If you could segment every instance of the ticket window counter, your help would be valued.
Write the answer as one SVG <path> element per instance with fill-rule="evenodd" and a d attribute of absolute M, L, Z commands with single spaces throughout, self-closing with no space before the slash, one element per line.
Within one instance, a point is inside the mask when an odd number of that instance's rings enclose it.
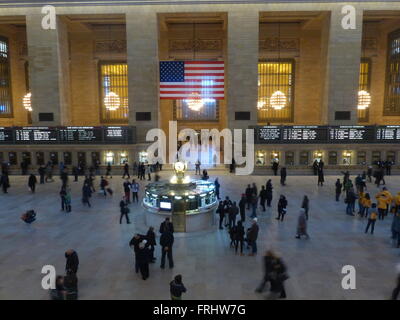
<path fill-rule="evenodd" d="M 285 165 L 288 166 L 294 166 L 295 158 L 295 153 L 292 151 L 286 151 L 285 154 Z"/>
<path fill-rule="evenodd" d="M 120 152 L 119 155 L 119 164 L 122 165 L 126 163 L 128 163 L 129 160 L 128 156 L 128 152 Z"/>
<path fill-rule="evenodd" d="M 309 152 L 307 151 L 301 151 L 299 155 L 299 164 L 305 166 L 309 165 Z"/>
<path fill-rule="evenodd" d="M 331 165 L 337 165 L 338 161 L 338 155 L 336 151 L 330 151 L 328 155 L 328 164 Z"/>
<path fill-rule="evenodd" d="M 106 152 L 105 155 L 105 162 L 108 166 L 108 164 L 113 165 L 115 164 L 115 156 L 114 152 Z"/>
<path fill-rule="evenodd" d="M 265 166 L 266 164 L 266 152 L 264 151 L 257 151 L 256 154 L 256 163 L 255 161 L 256 166 Z"/>
<path fill-rule="evenodd" d="M 36 165 L 40 166 L 45 165 L 45 161 L 44 152 L 36 152 Z"/>
<path fill-rule="evenodd" d="M 279 152 L 273 151 L 272 151 L 270 155 L 270 163 L 273 164 L 275 162 L 280 163 L 280 156 Z"/>
<path fill-rule="evenodd" d="M 22 152 L 22 162 L 26 163 L 27 165 L 31 165 L 32 161 L 31 157 L 31 153 L 29 152 Z"/>
<path fill-rule="evenodd" d="M 86 166 L 86 153 L 84 152 L 78 152 L 78 165 L 81 166 Z"/>
<path fill-rule="evenodd" d="M 344 151 L 342 155 L 342 164 L 345 165 L 351 165 L 352 163 L 352 152 L 350 151 Z"/>
<path fill-rule="evenodd" d="M 394 151 L 387 151 L 386 154 L 386 161 L 388 161 L 389 163 L 389 161 L 393 164 L 395 164 L 396 158 L 396 152 Z"/>
<path fill-rule="evenodd" d="M 379 151 L 372 151 L 372 158 L 371 156 L 372 164 L 376 165 L 377 164 L 378 164 L 379 161 L 381 161 L 381 152 Z"/>
<path fill-rule="evenodd" d="M 72 165 L 72 153 L 70 152 L 64 152 L 63 155 L 64 165 Z"/>
<path fill-rule="evenodd" d="M 148 153 L 144 151 L 140 152 L 139 153 L 139 162 L 142 163 L 147 163 L 148 161 Z"/>
<path fill-rule="evenodd" d="M 358 151 L 357 154 L 357 164 L 360 165 L 366 165 L 367 163 L 366 156 L 366 152 L 364 151 Z"/>
<path fill-rule="evenodd" d="M 50 152 L 50 153 L 49 157 L 52 164 L 54 165 L 58 165 L 59 161 L 58 152 Z"/>
<path fill-rule="evenodd" d="M 18 161 L 17 152 L 10 152 L 8 153 L 9 163 L 11 165 L 17 165 L 18 163 Z"/>
<path fill-rule="evenodd" d="M 100 165 L 101 161 L 100 160 L 100 152 L 92 152 L 91 155 L 91 162 L 93 166 L 94 166 L 98 164 Z"/>

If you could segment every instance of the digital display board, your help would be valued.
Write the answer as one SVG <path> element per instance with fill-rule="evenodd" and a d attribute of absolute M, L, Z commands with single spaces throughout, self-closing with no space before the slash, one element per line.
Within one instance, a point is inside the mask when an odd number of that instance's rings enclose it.
<path fill-rule="evenodd" d="M 268 142 L 275 142 L 280 140 L 281 136 L 281 130 L 279 126 L 266 126 L 262 127 L 259 127 L 258 130 L 258 134 L 257 136 L 258 140 Z"/>
<path fill-rule="evenodd" d="M 400 142 L 400 126 L 380 126 L 376 128 L 376 133 L 375 137 L 378 142 L 386 142 L 390 143 L 391 142 Z"/>
<path fill-rule="evenodd" d="M 131 144 L 136 143 L 135 134 L 135 127 L 125 126 L 116 126 L 114 127 L 0 127 L 0 144 L 84 144 Z"/>
<path fill-rule="evenodd" d="M 19 143 L 24 144 L 28 143 L 39 144 L 53 143 L 57 143 L 58 139 L 58 134 L 56 128 L 42 127 L 19 127 L 15 129 L 15 143 Z"/>
<path fill-rule="evenodd" d="M 370 143 L 374 141 L 375 135 L 375 128 L 371 126 L 339 126 L 335 127 L 329 127 L 329 138 L 330 142 L 335 143 L 347 142 L 350 143 Z"/>
<path fill-rule="evenodd" d="M 4 144 L 11 143 L 14 141 L 13 134 L 13 130 L 9 128 L 0 127 L 0 144 Z"/>
<path fill-rule="evenodd" d="M 328 139 L 327 132 L 327 127 L 313 126 L 293 126 L 289 127 L 282 127 L 282 141 L 286 143 L 309 143 L 324 142 Z"/>

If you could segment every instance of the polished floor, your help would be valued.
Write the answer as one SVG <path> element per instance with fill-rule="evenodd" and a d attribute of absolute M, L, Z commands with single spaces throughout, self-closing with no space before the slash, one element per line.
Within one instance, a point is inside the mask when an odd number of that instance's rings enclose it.
<path fill-rule="evenodd" d="M 264 299 L 265 295 L 253 292 L 263 276 L 262 255 L 267 248 L 273 248 L 281 254 L 287 264 L 290 277 L 286 282 L 287 299 L 389 299 L 396 275 L 395 265 L 400 262 L 400 250 L 393 247 L 390 238 L 391 217 L 377 223 L 374 235 L 364 234 L 366 220 L 345 215 L 345 203 L 334 201 L 334 183 L 337 177 L 328 176 L 324 187 L 316 187 L 316 176 L 288 176 L 287 186 L 280 187 L 278 177 L 272 177 L 274 188 L 273 210 L 265 213 L 258 212 L 260 231 L 258 243 L 259 255 L 255 257 L 236 256 L 229 246 L 228 232 L 215 229 L 209 231 L 188 235 L 176 235 L 174 248 L 175 268 L 161 270 L 158 263 L 150 266 L 150 278 L 144 282 L 133 270 L 133 256 L 128 244 L 134 232 L 146 232 L 143 209 L 138 205 L 131 205 L 131 224 L 119 224 L 119 203 L 122 193 L 122 177 L 109 179 L 115 191 L 114 197 L 105 199 L 96 194 L 92 199 L 92 208 L 83 207 L 80 201 L 81 180 L 77 183 L 71 182 L 73 190 L 72 213 L 68 214 L 60 211 L 59 196 L 60 181 L 56 177 L 54 182 L 38 186 L 36 194 L 30 194 L 27 185 L 27 177 L 12 176 L 9 194 L 0 194 L 0 299 L 48 299 L 48 293 L 41 288 L 42 265 L 53 264 L 61 275 L 64 271 L 65 260 L 64 253 L 67 248 L 74 248 L 80 256 L 79 283 L 80 299 L 169 299 L 169 283 L 173 276 L 180 273 L 188 290 L 184 299 Z M 237 201 L 247 184 L 254 181 L 259 187 L 266 182 L 268 176 L 236 176 L 218 171 L 210 175 L 213 180 L 217 173 L 221 184 L 221 196 L 228 196 Z M 304 193 L 310 197 L 309 240 L 296 240 L 295 235 L 298 212 Z M 343 290 L 341 286 L 342 277 L 341 270 L 343 265 L 353 265 L 356 269 L 356 290 Z M 289 200 L 288 213 L 283 223 L 275 220 L 278 195 L 285 194 Z M 24 223 L 18 218 L 26 209 L 35 209 L 38 215 L 37 220 L 31 226 Z M 391 176 L 386 179 L 389 190 L 396 194 L 400 189 L 400 176 Z M 374 195 L 378 189 L 369 183 L 369 191 Z M 146 183 L 141 183 L 142 192 Z M 163 172 L 164 177 L 171 174 Z M 158 257 L 160 248 L 156 247 Z"/>

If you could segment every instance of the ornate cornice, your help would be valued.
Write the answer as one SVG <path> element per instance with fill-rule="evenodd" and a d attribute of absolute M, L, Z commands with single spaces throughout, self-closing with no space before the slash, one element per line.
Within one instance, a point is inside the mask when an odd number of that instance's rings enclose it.
<path fill-rule="evenodd" d="M 280 50 L 281 51 L 285 52 L 289 51 L 291 52 L 295 51 L 299 51 L 299 39 L 297 38 L 285 38 L 281 39 L 275 38 L 268 38 L 259 41 L 259 50 L 264 51 L 275 52 Z"/>

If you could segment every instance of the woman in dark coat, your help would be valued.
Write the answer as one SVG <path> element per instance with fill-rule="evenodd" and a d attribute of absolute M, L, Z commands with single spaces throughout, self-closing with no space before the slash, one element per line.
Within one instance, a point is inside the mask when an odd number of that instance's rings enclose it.
<path fill-rule="evenodd" d="M 34 174 L 30 174 L 28 181 L 28 186 L 30 189 L 33 194 L 35 192 L 35 188 L 37 181 L 37 180 Z"/>
<path fill-rule="evenodd" d="M 150 263 L 154 263 L 156 259 L 154 256 L 154 247 L 156 244 L 156 236 L 154 232 L 154 228 L 152 227 L 150 227 L 146 235 L 147 242 L 149 246 L 150 256 Z"/>
<path fill-rule="evenodd" d="M 273 196 L 273 188 L 272 184 L 271 179 L 269 179 L 266 184 L 266 193 L 267 207 L 271 207 L 271 204 Z"/>
<path fill-rule="evenodd" d="M 306 194 L 303 199 L 303 200 L 301 208 L 303 208 L 305 211 L 305 215 L 307 221 L 309 217 L 309 215 L 308 217 L 309 205 L 309 199 Z"/>
<path fill-rule="evenodd" d="M 284 283 L 288 278 L 287 273 L 287 269 L 281 258 L 277 257 L 271 261 L 272 273 L 271 271 L 270 277 L 270 281 L 271 285 L 270 290 L 273 297 L 276 297 L 282 299 L 286 298 L 286 292 L 284 287 Z"/>

